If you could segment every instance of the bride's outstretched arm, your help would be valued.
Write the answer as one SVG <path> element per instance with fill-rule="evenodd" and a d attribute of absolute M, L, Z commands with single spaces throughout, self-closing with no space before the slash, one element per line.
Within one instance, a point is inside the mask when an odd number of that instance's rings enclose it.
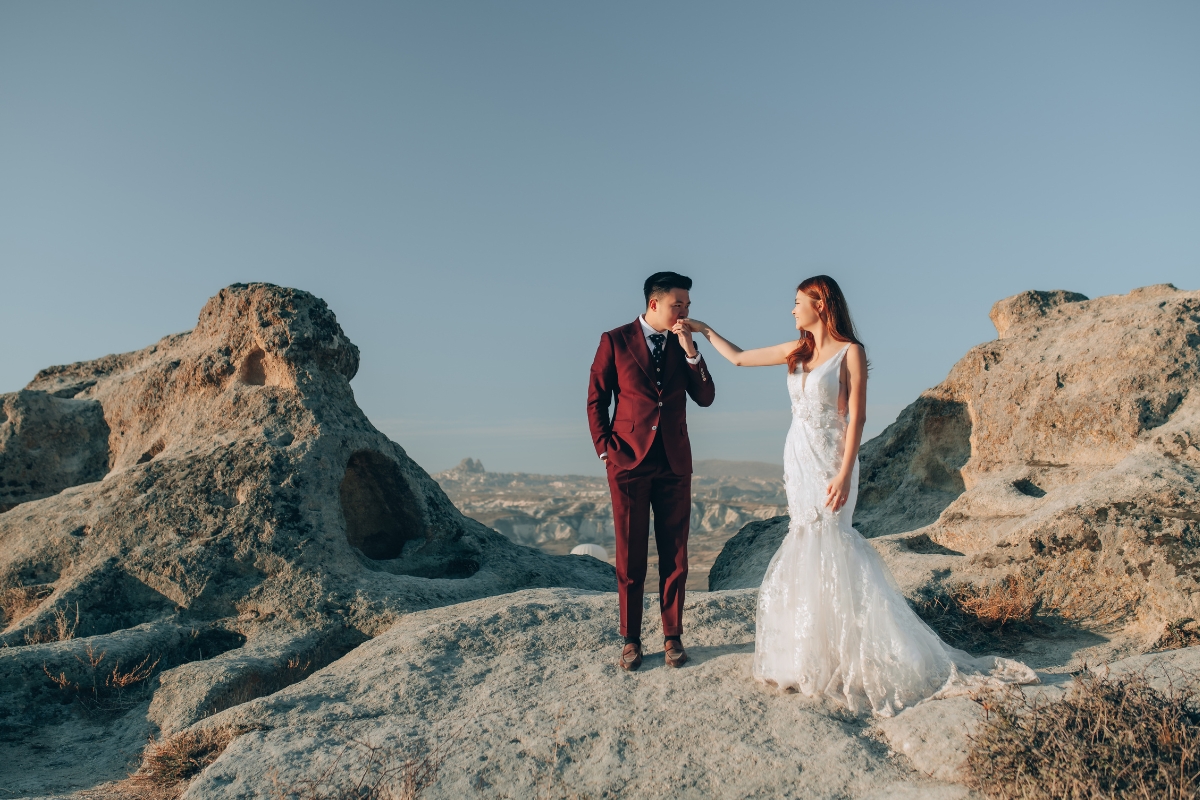
<path fill-rule="evenodd" d="M 744 350 L 721 336 L 710 326 L 697 319 L 680 319 L 679 324 L 686 324 L 695 332 L 703 334 L 706 338 L 721 355 L 736 366 L 763 366 L 786 364 L 787 355 L 791 353 L 797 345 L 796 341 L 782 343 L 778 345 L 750 350 Z"/>
<path fill-rule="evenodd" d="M 842 463 L 838 474 L 828 486 L 826 505 L 831 506 L 834 511 L 840 510 L 847 500 L 851 486 L 853 470 L 857 459 L 865 423 L 867 366 L 865 352 L 860 345 L 851 345 L 846 354 L 842 367 L 846 372 L 848 391 L 848 423 L 845 446 Z"/>

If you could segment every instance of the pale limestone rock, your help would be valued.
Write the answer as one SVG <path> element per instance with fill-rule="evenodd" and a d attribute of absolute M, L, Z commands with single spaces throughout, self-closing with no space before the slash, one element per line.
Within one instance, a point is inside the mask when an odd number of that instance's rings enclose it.
<path fill-rule="evenodd" d="M 92 679 L 86 648 L 129 666 L 134 647 L 161 660 L 163 695 L 151 705 L 153 720 L 166 732 L 185 726 L 199 717 L 308 674 L 285 666 L 292 657 L 317 669 L 411 611 L 534 586 L 615 589 L 613 569 L 593 559 L 555 557 L 518 545 L 458 512 L 431 478 L 369 422 L 354 402 L 351 384 L 360 356 L 324 302 L 305 292 L 260 283 L 224 288 L 203 307 L 195 330 L 169 336 L 142 351 L 44 370 L 21 392 L 0 397 L 0 502 L 12 507 L 0 514 L 0 674 L 21 677 L 0 683 L 0 725 L 45 724 L 70 710 L 61 703 L 34 702 L 58 691 L 42 668 L 45 662 L 75 683 Z M 79 639 L 30 645 L 65 618 Z"/>
<path fill-rule="evenodd" d="M 621 642 L 611 624 L 616 612 L 616 594 L 541 588 L 408 615 L 387 631 L 313 676 L 274 695 L 223 712 L 199 725 L 257 725 L 263 729 L 240 736 L 188 789 L 187 800 L 260 797 L 268 793 L 276 779 L 283 784 L 319 774 L 352 735 L 379 743 L 444 745 L 448 758 L 425 798 L 493 797 L 796 798 L 961 798 L 971 796 L 963 787 L 927 778 L 888 754 L 874 737 L 869 718 L 849 715 L 832 703 L 768 689 L 750 679 L 755 593 L 751 590 L 696 594 L 688 597 L 686 642 L 692 661 L 681 669 L 669 669 L 662 660 L 660 630 L 646 626 L 647 661 L 639 672 L 626 674 L 615 665 Z"/>
<path fill-rule="evenodd" d="M 916 770 L 938 780 L 952 782 L 965 780 L 964 767 L 969 749 L 969 736 L 976 734 L 983 721 L 983 714 L 978 703 L 967 697 L 954 697 L 922 704 L 906 709 L 896 716 L 877 723 L 892 748 L 908 757 Z"/>
<path fill-rule="evenodd" d="M 0 462 L 0 514 L 21 503 L 53 495 L 68 487 L 101 479 L 109 468 L 108 428 L 100 404 L 92 400 L 58 396 L 46 392 L 26 390 L 0 396 L 0 451 L 6 455 Z"/>

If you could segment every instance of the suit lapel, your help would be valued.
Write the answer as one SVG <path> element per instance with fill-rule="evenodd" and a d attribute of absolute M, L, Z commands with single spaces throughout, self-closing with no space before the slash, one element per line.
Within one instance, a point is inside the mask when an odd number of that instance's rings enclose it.
<path fill-rule="evenodd" d="M 626 339 L 627 345 L 634 359 L 649 379 L 654 383 L 654 369 L 647 344 L 642 332 L 640 321 L 636 320 L 626 329 Z"/>

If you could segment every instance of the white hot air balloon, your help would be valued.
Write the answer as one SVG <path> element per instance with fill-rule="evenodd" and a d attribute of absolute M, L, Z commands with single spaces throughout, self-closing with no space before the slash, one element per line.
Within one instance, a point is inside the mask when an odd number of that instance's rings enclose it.
<path fill-rule="evenodd" d="M 588 543 L 590 544 L 582 544 L 578 545 L 571 550 L 571 554 L 576 555 L 588 555 L 603 561 L 607 561 L 608 556 L 604 547 L 600 545 Z"/>

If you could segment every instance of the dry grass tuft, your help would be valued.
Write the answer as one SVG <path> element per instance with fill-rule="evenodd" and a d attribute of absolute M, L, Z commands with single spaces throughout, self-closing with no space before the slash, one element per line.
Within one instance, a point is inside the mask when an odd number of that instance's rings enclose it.
<path fill-rule="evenodd" d="M 139 664 L 129 670 L 122 672 L 119 663 L 115 665 L 111 673 L 106 676 L 104 684 L 106 688 L 117 690 L 127 689 L 148 680 L 154 673 L 162 658 L 157 658 L 151 663 L 149 653 Z"/>
<path fill-rule="evenodd" d="M 1160 637 L 1152 647 L 1150 651 L 1161 651 L 1194 646 L 1200 644 L 1200 623 L 1191 618 L 1182 618 L 1168 623 Z"/>
<path fill-rule="evenodd" d="M 923 595 L 912 604 L 917 613 L 947 641 L 957 647 L 968 650 L 977 650 L 981 647 L 1004 647 L 1005 642 L 1011 646 L 1029 635 L 1039 633 L 1043 625 L 1036 618 L 1041 603 L 1033 582 L 1024 574 L 1014 574 L 983 587 L 961 584 L 941 593 Z"/>
<path fill-rule="evenodd" d="M 54 585 L 44 584 L 30 586 L 17 586 L 0 591 L 0 629 L 11 626 L 35 609 L 48 597 L 54 592 Z"/>
<path fill-rule="evenodd" d="M 144 753 L 140 770 L 132 776 L 132 780 L 166 790 L 189 780 L 215 761 L 231 742 L 248 729 L 223 726 L 186 730 L 167 739 L 151 742 Z"/>
<path fill-rule="evenodd" d="M 1200 794 L 1200 698 L 1194 684 L 1161 692 L 1152 687 L 1144 675 L 1099 676 L 1084 672 L 1064 699 L 1047 703 L 1031 700 L 1017 688 L 990 696 L 988 721 L 972 742 L 967 764 L 971 785 L 997 800 L 1035 800 L 1133 797 L 1170 799 L 1195 798 Z"/>
<path fill-rule="evenodd" d="M 76 604 L 73 617 L 63 609 L 55 609 L 53 613 L 53 623 L 43 628 L 38 628 L 26 632 L 24 636 L 26 645 L 32 645 L 73 639 L 79 622 L 79 611 L 78 604 Z"/>
<path fill-rule="evenodd" d="M 1039 605 L 1038 598 L 1031 581 L 1022 574 L 1008 575 L 999 582 L 989 584 L 981 589 L 962 587 L 955 593 L 954 599 L 965 612 L 975 617 L 986 627 L 996 629 L 1012 622 L 1031 622 Z"/>
<path fill-rule="evenodd" d="M 60 690 L 72 693 L 88 710 L 101 711 L 118 711 L 125 710 L 143 699 L 150 685 L 150 680 L 156 673 L 162 658 L 147 654 L 136 666 L 122 670 L 120 661 L 114 662 L 111 669 L 104 665 L 107 655 L 105 651 L 95 651 L 89 643 L 85 649 L 85 656 L 75 656 L 81 667 L 69 675 L 64 670 L 54 675 L 44 663 L 43 671 L 52 683 Z"/>
<path fill-rule="evenodd" d="M 393 745 L 380 745 L 363 738 L 350 737 L 345 745 L 327 768 L 315 778 L 297 780 L 285 785 L 275 776 L 272 800 L 418 800 L 436 781 L 447 754 L 442 744 L 429 749 L 423 741 L 414 742 L 408 749 Z"/>

